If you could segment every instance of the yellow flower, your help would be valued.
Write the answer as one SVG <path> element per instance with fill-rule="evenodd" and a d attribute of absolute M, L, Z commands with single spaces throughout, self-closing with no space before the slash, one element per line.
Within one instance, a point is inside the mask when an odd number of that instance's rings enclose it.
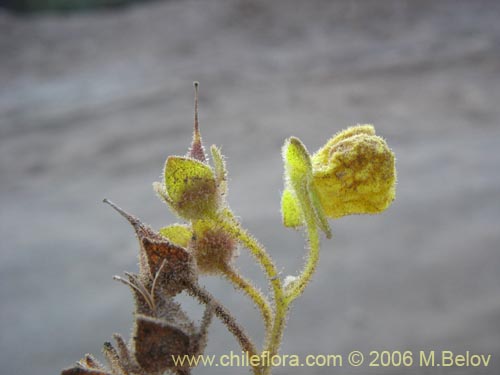
<path fill-rule="evenodd" d="M 327 217 L 336 218 L 351 214 L 378 213 L 386 209 L 395 198 L 395 184 L 396 180 L 395 157 L 383 139 L 375 134 L 375 128 L 371 125 L 357 125 L 344 130 L 337 134 L 312 156 L 313 182 L 319 197 L 321 205 Z"/>

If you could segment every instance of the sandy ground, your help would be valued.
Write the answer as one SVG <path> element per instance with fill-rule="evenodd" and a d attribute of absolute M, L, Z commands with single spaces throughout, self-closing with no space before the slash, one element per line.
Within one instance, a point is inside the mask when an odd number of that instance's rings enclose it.
<path fill-rule="evenodd" d="M 494 1 L 368 1 L 252 1 L 173 1 L 80 15 L 20 18 L 0 12 L 0 361 L 3 374 L 56 374 L 88 352 L 97 353 L 114 331 L 128 335 L 132 320 L 130 292 L 110 277 L 135 268 L 137 245 L 130 227 L 100 200 L 107 196 L 157 228 L 175 220 L 155 196 L 150 183 L 157 180 L 167 154 L 184 154 L 192 132 L 192 80 L 201 81 L 201 120 L 205 143 L 222 145 L 230 172 L 230 204 L 246 225 L 268 248 L 286 276 L 302 265 L 303 236 L 280 226 L 279 203 L 282 181 L 280 148 L 286 136 L 297 135 L 313 151 L 335 132 L 351 124 L 372 122 L 397 153 L 399 178 L 397 200 L 383 216 L 351 217 L 332 222 L 334 240 L 324 241 L 318 273 L 302 298 L 295 303 L 281 350 L 290 354 L 347 353 L 351 350 L 449 350 L 494 355 L 488 368 L 349 368 L 280 368 L 275 374 L 498 374 L 500 369 L 500 26 L 500 5 Z M 234 311 L 259 342 L 262 338 L 262 326 L 252 305 L 219 278 L 205 278 L 205 285 Z M 219 322 L 213 324 L 207 353 L 222 354 L 239 347 Z M 243 249 L 237 266 L 265 289 L 261 273 Z M 246 368 L 198 368 L 194 374 L 247 374 Z M 200 318 L 202 309 L 187 297 L 181 297 L 192 317 Z"/>

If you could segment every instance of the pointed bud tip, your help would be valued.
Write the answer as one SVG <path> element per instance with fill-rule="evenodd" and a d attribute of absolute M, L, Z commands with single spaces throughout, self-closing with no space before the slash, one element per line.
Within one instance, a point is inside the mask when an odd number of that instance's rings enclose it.
<path fill-rule="evenodd" d="M 126 216 L 130 216 L 130 215 L 126 213 L 126 212 L 111 201 L 109 199 L 105 198 L 104 198 L 102 202 L 109 205 L 110 206 L 118 212 L 123 216 L 128 217 Z"/>
<path fill-rule="evenodd" d="M 207 161 L 204 148 L 202 143 L 201 136 L 199 129 L 198 108 L 198 88 L 199 84 L 198 81 L 194 81 L 193 85 L 195 89 L 194 108 L 194 123 L 193 140 L 189 151 L 188 152 L 188 156 L 203 162 Z"/>
<path fill-rule="evenodd" d="M 103 198 L 103 203 L 107 204 L 110 206 L 134 226 L 138 225 L 140 223 L 136 217 L 128 213 L 124 210 L 108 199 L 106 197 L 104 200 Z"/>

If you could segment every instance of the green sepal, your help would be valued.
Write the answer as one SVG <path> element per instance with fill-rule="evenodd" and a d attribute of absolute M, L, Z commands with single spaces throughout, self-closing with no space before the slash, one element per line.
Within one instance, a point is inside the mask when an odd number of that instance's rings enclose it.
<path fill-rule="evenodd" d="M 171 156 L 167 160 L 164 173 L 165 181 L 165 189 L 173 209 L 178 215 L 186 219 L 190 220 L 213 216 L 217 210 L 219 201 L 215 178 L 213 171 L 207 164 L 188 157 Z"/>
<path fill-rule="evenodd" d="M 211 149 L 210 149 L 214 165 L 215 175 L 216 182 L 219 189 L 220 194 L 225 194 L 227 191 L 227 172 L 224 157 L 221 152 L 219 148 L 212 144 Z"/>
<path fill-rule="evenodd" d="M 285 169 L 287 178 L 295 190 L 304 188 L 304 184 L 312 178 L 312 166 L 310 156 L 306 148 L 298 138 L 292 137 L 285 143 L 283 150 L 283 156 L 285 163 Z"/>
<path fill-rule="evenodd" d="M 317 224 L 325 234 L 329 240 L 332 236 L 331 230 L 329 225 L 328 220 L 325 214 L 322 206 L 320 200 L 317 190 L 314 184 L 311 181 L 309 184 L 309 194 L 314 210 Z"/>
<path fill-rule="evenodd" d="M 287 227 L 297 228 L 303 225 L 303 217 L 301 211 L 300 205 L 296 197 L 293 192 L 289 189 L 285 189 L 283 192 L 281 202 L 281 209 L 283 224 L 286 228 Z"/>
<path fill-rule="evenodd" d="M 294 193 L 293 197 L 300 208 L 304 220 L 314 220 L 315 224 L 324 232 L 328 239 L 331 237 L 331 233 L 328 222 L 320 203 L 318 195 L 312 182 L 313 178 L 311 158 L 309 153 L 301 141 L 298 138 L 292 137 L 285 142 L 283 149 L 283 157 L 285 164 L 285 176 L 287 189 L 292 189 Z M 282 211 L 283 209 L 283 199 L 282 201 Z"/>
<path fill-rule="evenodd" d="M 189 226 L 180 224 L 174 224 L 160 229 L 159 233 L 175 245 L 185 248 L 187 248 L 192 238 L 193 233 Z"/>

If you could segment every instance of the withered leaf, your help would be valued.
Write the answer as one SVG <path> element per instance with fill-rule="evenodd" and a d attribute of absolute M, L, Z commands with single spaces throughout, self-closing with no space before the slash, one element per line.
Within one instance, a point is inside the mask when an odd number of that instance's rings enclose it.
<path fill-rule="evenodd" d="M 152 275 L 155 275 L 165 258 L 167 261 L 163 271 L 167 273 L 178 272 L 185 272 L 190 266 L 191 256 L 187 250 L 172 243 L 164 239 L 159 240 L 146 237 L 142 238 L 142 244 L 147 257 L 149 268 Z"/>
<path fill-rule="evenodd" d="M 177 327 L 174 326 L 163 320 L 140 315 L 136 316 L 136 323 L 134 339 L 134 351 L 136 359 L 140 366 L 145 370 L 149 372 L 160 372 L 174 366 L 172 355 L 180 355 L 189 354 L 190 342 L 190 336 Z"/>
<path fill-rule="evenodd" d="M 140 272 L 142 276 L 149 280 L 153 280 L 164 260 L 167 260 L 162 272 L 169 278 L 175 277 L 179 282 L 191 277 L 194 273 L 193 268 L 193 262 L 191 254 L 185 249 L 170 242 L 164 237 L 140 221 L 139 219 L 128 213 L 105 198 L 104 202 L 108 204 L 125 217 L 134 228 L 141 246 L 140 259 Z"/>

